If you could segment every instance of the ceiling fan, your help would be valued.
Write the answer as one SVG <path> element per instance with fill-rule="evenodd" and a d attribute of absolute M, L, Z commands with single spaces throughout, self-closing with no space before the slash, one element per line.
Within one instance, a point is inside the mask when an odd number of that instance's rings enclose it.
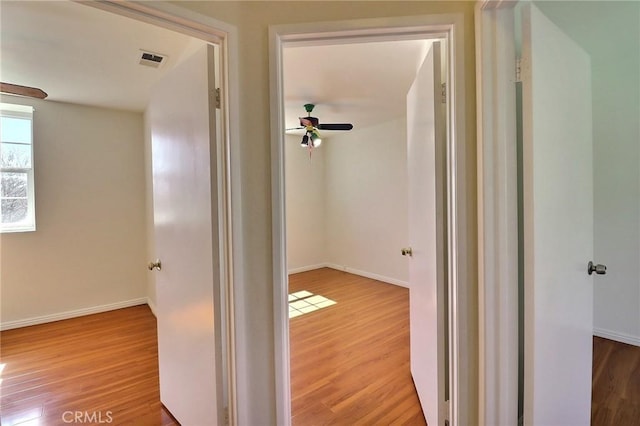
<path fill-rule="evenodd" d="M 0 92 L 3 93 L 22 96 L 31 97 L 39 99 L 44 99 L 49 95 L 42 90 L 38 88 L 31 87 L 18 85 L 2 82 L 0 82 Z"/>
<path fill-rule="evenodd" d="M 320 146 L 321 140 L 319 130 L 330 130 L 328 131 L 337 130 L 347 131 L 353 129 L 353 125 L 349 123 L 320 123 L 318 117 L 312 117 L 311 114 L 315 106 L 314 104 L 305 104 L 304 107 L 309 116 L 305 117 L 299 117 L 300 123 L 300 127 L 293 128 L 288 130 L 297 130 L 304 129 L 305 133 L 301 142 L 301 147 L 314 148 Z"/>

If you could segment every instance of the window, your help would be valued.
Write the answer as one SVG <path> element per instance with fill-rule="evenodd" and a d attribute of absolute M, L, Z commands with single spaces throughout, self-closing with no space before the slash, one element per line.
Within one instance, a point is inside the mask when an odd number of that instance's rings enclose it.
<path fill-rule="evenodd" d="M 35 231 L 35 207 L 34 192 L 32 119 L 33 115 L 33 108 L 28 106 L 0 103 L 0 178 L 1 182 L 0 195 L 0 208 L 1 224 L 0 231 L 5 232 Z"/>

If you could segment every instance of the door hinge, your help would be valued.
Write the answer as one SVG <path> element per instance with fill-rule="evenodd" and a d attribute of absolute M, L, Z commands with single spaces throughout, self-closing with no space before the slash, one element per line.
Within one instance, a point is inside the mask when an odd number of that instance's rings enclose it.
<path fill-rule="evenodd" d="M 442 103 L 446 103 L 447 96 L 446 93 L 447 91 L 446 82 L 441 84 L 441 101 Z"/>
<path fill-rule="evenodd" d="M 517 60 L 516 58 L 515 71 L 515 81 L 517 82 L 521 82 L 522 80 L 522 67 L 521 60 L 519 57 Z"/>
<path fill-rule="evenodd" d="M 221 109 L 221 93 L 220 88 L 216 88 L 215 91 L 215 105 L 216 109 Z"/>

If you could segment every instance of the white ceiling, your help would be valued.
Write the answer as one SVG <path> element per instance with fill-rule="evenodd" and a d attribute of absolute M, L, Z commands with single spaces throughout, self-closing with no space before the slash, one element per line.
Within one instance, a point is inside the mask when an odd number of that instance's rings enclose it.
<path fill-rule="evenodd" d="M 1 1 L 0 5 L 1 33 L 0 80 L 9 83 L 40 88 L 47 92 L 50 100 L 140 111 L 145 109 L 153 86 L 164 73 L 204 42 L 167 30 L 69 1 Z M 139 65 L 140 49 L 168 55 L 167 63 L 156 69 Z"/>
<path fill-rule="evenodd" d="M 41 88 L 48 93 L 50 100 L 140 111 L 145 109 L 153 86 L 165 72 L 205 42 L 187 36 L 70 1 L 0 1 L 1 32 L 0 81 Z M 284 88 L 286 127 L 298 127 L 298 117 L 306 115 L 303 105 L 310 102 L 317 105 L 313 113 L 322 123 L 349 122 L 357 129 L 402 116 L 405 112 L 405 96 L 430 43 L 423 40 L 294 47 L 284 48 Z M 149 68 L 138 64 L 141 49 L 168 55 L 168 62 L 159 69 Z M 324 131 L 323 138 L 333 133 Z"/>
<path fill-rule="evenodd" d="M 387 121 L 404 115 L 406 108 L 406 95 L 431 42 L 423 40 L 410 40 L 406 41 L 380 42 L 298 47 L 285 47 L 283 54 L 283 68 L 286 129 L 299 126 L 298 117 L 307 115 L 302 105 L 309 103 L 316 105 L 312 115 L 319 118 L 320 123 L 352 123 L 356 129 Z M 323 131 L 323 137 L 329 136 L 333 132 Z"/>

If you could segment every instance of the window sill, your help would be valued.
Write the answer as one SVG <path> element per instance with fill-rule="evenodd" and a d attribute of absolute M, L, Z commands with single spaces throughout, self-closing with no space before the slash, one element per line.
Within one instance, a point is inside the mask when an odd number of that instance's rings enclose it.
<path fill-rule="evenodd" d="M 33 232 L 37 231 L 35 225 L 30 225 L 28 226 L 24 226 L 6 227 L 0 228 L 0 234 L 11 233 Z"/>

